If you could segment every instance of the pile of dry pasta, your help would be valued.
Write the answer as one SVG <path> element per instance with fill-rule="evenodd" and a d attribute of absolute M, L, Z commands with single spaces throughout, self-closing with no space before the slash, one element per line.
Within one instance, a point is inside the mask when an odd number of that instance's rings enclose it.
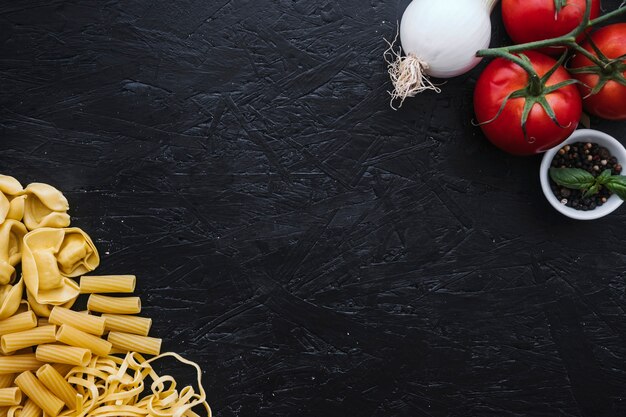
<path fill-rule="evenodd" d="M 69 227 L 68 202 L 60 191 L 48 184 L 32 183 L 25 188 L 11 176 L 0 175 L 0 416 L 30 417 L 35 416 L 147 416 L 166 417 L 199 416 L 192 409 L 197 406 L 203 407 L 209 417 L 211 413 L 201 381 L 201 370 L 198 365 L 170 352 L 161 354 L 161 339 L 148 336 L 152 321 L 148 318 L 136 316 L 142 310 L 139 297 L 100 295 L 110 293 L 120 294 L 135 292 L 135 275 L 100 276 L 86 275 L 99 265 L 100 260 L 97 250 L 89 236 L 79 228 Z M 191 386 L 178 388 L 174 377 L 157 375 L 150 363 L 168 355 L 197 369 L 197 391 Z M 86 311 L 75 311 L 70 309 L 80 294 L 89 294 Z M 21 274 L 15 269 L 21 265 Z"/>

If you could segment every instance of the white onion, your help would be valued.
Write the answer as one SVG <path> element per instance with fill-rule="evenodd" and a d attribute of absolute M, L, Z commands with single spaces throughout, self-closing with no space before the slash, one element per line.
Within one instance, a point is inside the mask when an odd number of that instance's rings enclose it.
<path fill-rule="evenodd" d="M 475 56 L 477 51 L 488 47 L 491 39 L 491 31 L 490 14 L 498 0 L 413 0 L 404 12 L 400 27 L 400 39 L 405 56 L 395 53 L 395 58 L 389 63 L 389 71 L 394 87 L 391 100 L 398 99 L 402 102 L 407 97 L 411 97 L 424 90 L 440 90 L 425 75 L 441 78 L 449 78 L 463 74 L 475 67 L 481 60 Z"/>

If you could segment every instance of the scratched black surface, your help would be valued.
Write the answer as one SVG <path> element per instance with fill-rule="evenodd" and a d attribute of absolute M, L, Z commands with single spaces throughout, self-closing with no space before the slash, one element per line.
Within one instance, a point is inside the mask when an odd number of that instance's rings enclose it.
<path fill-rule="evenodd" d="M 354 0 L 27 1 L 0 4 L 1 170 L 26 182 L 50 182 L 67 193 L 74 223 L 91 233 L 103 257 L 100 273 L 137 273 L 146 314 L 155 318 L 155 335 L 165 337 L 165 346 L 202 363 L 209 401 L 219 416 L 622 416 L 626 416 L 626 306 L 623 237 L 626 224 L 625 208 L 598 222 L 578 223 L 561 218 L 543 199 L 538 181 L 539 158 L 513 158 L 492 147 L 471 123 L 473 87 L 480 68 L 447 83 L 441 95 L 423 94 L 396 113 L 388 107 L 382 36 L 390 37 L 408 1 Z M 624 140 L 626 124 L 592 120 L 593 126 Z M 497 11 L 494 15 L 494 45 L 507 42 Z M 191 382 L 192 373 L 167 366 Z M 619 1 L 604 1 L 605 8 L 617 7 Z"/>

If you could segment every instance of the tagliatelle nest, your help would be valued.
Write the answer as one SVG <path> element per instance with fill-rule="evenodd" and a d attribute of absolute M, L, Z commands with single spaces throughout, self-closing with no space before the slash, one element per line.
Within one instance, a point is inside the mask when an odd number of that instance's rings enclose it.
<path fill-rule="evenodd" d="M 428 68 L 428 63 L 413 54 L 403 56 L 401 46 L 395 51 L 394 46 L 397 40 L 397 35 L 393 42 L 386 41 L 389 47 L 384 53 L 385 60 L 388 65 L 388 73 L 395 89 L 389 93 L 391 96 L 390 107 L 395 110 L 401 106 L 407 97 L 413 97 L 417 94 L 427 90 L 432 90 L 440 94 L 441 89 L 431 82 L 425 72 Z M 398 107 L 394 107 L 394 101 L 400 100 Z"/>
<path fill-rule="evenodd" d="M 201 370 L 198 365 L 172 352 L 165 353 L 147 360 L 137 353 L 129 352 L 124 359 L 112 356 L 104 357 L 94 357 L 87 367 L 74 367 L 65 378 L 79 392 L 79 400 L 76 410 L 64 411 L 58 416 L 77 417 L 89 416 L 110 417 L 138 417 L 145 416 L 166 417 L 199 416 L 190 409 L 198 405 L 204 406 L 209 417 L 212 411 L 206 402 L 206 396 L 201 383 Z M 196 368 L 197 372 L 198 393 L 190 386 L 186 386 L 179 391 L 176 388 L 176 380 L 170 375 L 158 376 L 150 364 L 166 356 L 173 357 L 179 361 Z M 149 387 L 146 386 L 149 378 L 152 382 Z M 148 388 L 150 393 L 144 395 Z"/>

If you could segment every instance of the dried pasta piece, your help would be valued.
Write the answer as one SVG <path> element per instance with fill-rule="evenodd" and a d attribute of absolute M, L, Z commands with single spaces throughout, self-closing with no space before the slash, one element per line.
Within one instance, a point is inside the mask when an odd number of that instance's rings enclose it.
<path fill-rule="evenodd" d="M 22 185 L 15 178 L 4 175 L 0 175 L 0 223 L 4 222 L 7 219 L 11 219 L 21 221 L 24 213 L 24 204 L 26 196 L 23 195 L 24 191 Z"/>
<path fill-rule="evenodd" d="M 24 283 L 23 277 L 16 284 L 12 285 L 8 284 L 9 285 L 0 286 L 0 321 L 14 315 L 20 306 L 22 298 Z"/>
<path fill-rule="evenodd" d="M 135 275 L 108 275 L 106 276 L 82 276 L 80 279 L 80 289 L 81 293 L 132 293 L 135 291 L 136 279 Z"/>
<path fill-rule="evenodd" d="M 0 388 L 0 406 L 12 406 L 19 405 L 22 400 L 22 393 L 19 388 L 15 387 L 8 388 Z"/>
<path fill-rule="evenodd" d="M 95 269 L 99 263 L 99 256 L 97 250 L 88 235 L 78 228 L 55 229 L 51 228 L 42 228 L 29 232 L 24 238 L 24 244 L 22 264 L 23 274 L 26 286 L 35 299 L 36 303 L 57 305 L 64 304 L 77 297 L 80 292 L 77 282 L 67 277 L 74 277 Z"/>
<path fill-rule="evenodd" d="M 105 329 L 105 318 L 71 310 L 60 306 L 55 306 L 52 310 L 49 319 L 50 322 L 58 325 L 67 324 L 79 330 L 99 336 L 103 334 Z"/>
<path fill-rule="evenodd" d="M 105 331 L 118 331 L 135 334 L 143 336 L 147 336 L 152 324 L 152 319 L 148 318 L 130 315 L 102 314 L 101 317 L 105 319 Z"/>
<path fill-rule="evenodd" d="M 29 370 L 35 370 L 44 364 L 37 360 L 34 353 L 27 354 L 7 356 L 6 357 L 0 356 L 0 374 L 11 374 L 18 373 Z"/>
<path fill-rule="evenodd" d="M 44 386 L 30 371 L 25 371 L 18 376 L 15 380 L 16 384 L 22 391 L 29 398 L 48 415 L 56 417 L 64 406 L 64 403 Z"/>
<path fill-rule="evenodd" d="M 40 304 L 36 301 L 34 296 L 27 290 L 27 298 L 29 305 L 31 308 L 39 318 L 46 318 L 50 316 L 53 306 L 48 304 Z M 66 303 L 59 305 L 68 309 L 72 307 L 76 300 L 76 298 L 73 298 Z"/>
<path fill-rule="evenodd" d="M 62 412 L 62 416 L 82 415 L 108 417 L 119 416 L 148 416 L 168 417 L 199 416 L 191 410 L 197 406 L 204 406 L 207 416 L 211 417 L 211 410 L 206 401 L 206 394 L 201 383 L 201 370 L 198 365 L 181 357 L 180 355 L 170 352 L 155 357 L 149 360 L 144 359 L 140 354 L 131 351 L 123 359 L 111 356 L 104 358 L 94 358 L 87 367 L 74 367 L 66 378 L 82 397 L 75 412 Z M 198 393 L 190 385 L 177 390 L 175 379 L 169 375 L 159 376 L 153 369 L 150 363 L 168 356 L 173 357 L 183 363 L 195 367 L 197 375 Z M 147 384 L 149 379 L 153 380 L 151 384 Z"/>
<path fill-rule="evenodd" d="M 60 191 L 50 185 L 41 183 L 30 183 L 24 191 L 27 197 L 24 206 L 24 223 L 29 230 L 33 230 L 45 227 L 64 228 L 70 225 L 70 218 L 67 212 L 69 208 L 69 204 L 67 200 Z"/>
<path fill-rule="evenodd" d="M 87 305 L 89 310 L 94 312 L 118 314 L 136 314 L 141 312 L 141 301 L 139 297 L 112 297 L 95 294 L 91 294 L 88 299 Z"/>
<path fill-rule="evenodd" d="M 22 253 L 22 241 L 27 232 L 26 228 L 21 222 L 14 220 L 6 220 L 0 226 L 0 285 L 5 285 L 10 283 L 15 276 L 15 266 L 21 261 Z"/>
<path fill-rule="evenodd" d="M 56 341 L 56 326 L 52 325 L 39 327 L 19 332 L 3 335 L 0 339 L 0 346 L 4 354 L 5 354 L 29 347 L 47 343 L 52 343 Z"/>
<path fill-rule="evenodd" d="M 77 347 L 53 344 L 42 344 L 37 347 L 35 354 L 38 361 L 49 363 L 58 363 L 76 366 L 86 366 L 92 358 L 91 352 L 89 349 Z"/>
<path fill-rule="evenodd" d="M 57 372 L 51 365 L 47 364 L 41 367 L 36 373 L 37 378 L 41 381 L 43 385 L 66 404 L 69 409 L 75 409 L 76 407 L 78 394 L 65 379 L 62 375 Z"/>
<path fill-rule="evenodd" d="M 29 398 L 25 403 L 19 415 L 19 417 L 42 417 L 43 414 L 43 410 L 36 405 L 34 401 L 33 401 Z"/>
<path fill-rule="evenodd" d="M 62 324 L 58 329 L 56 337 L 57 341 L 71 346 L 83 348 L 90 350 L 94 354 L 100 356 L 106 356 L 110 353 L 111 347 L 111 343 L 101 338 L 84 332 L 74 328 L 66 324 Z"/>
<path fill-rule="evenodd" d="M 13 333 L 31 329 L 37 326 L 37 318 L 32 311 L 27 311 L 10 317 L 6 319 L 0 321 L 0 336 L 11 333 Z"/>
<path fill-rule="evenodd" d="M 0 388 L 7 388 L 12 386 L 16 375 L 12 374 L 0 374 Z"/>
<path fill-rule="evenodd" d="M 160 338 L 156 338 L 120 332 L 110 332 L 107 338 L 108 341 L 111 342 L 113 347 L 122 350 L 147 354 L 152 355 L 159 355 L 161 347 L 162 341 Z"/>

